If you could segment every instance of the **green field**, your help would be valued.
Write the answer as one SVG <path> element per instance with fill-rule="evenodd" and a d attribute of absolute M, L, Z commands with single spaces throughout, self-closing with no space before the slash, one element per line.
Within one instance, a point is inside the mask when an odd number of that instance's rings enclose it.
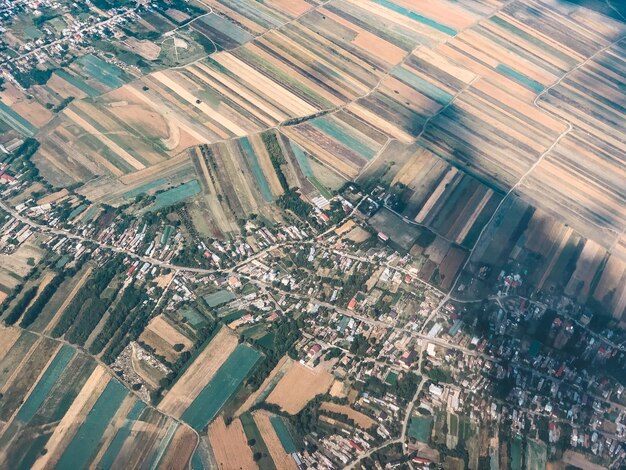
<path fill-rule="evenodd" d="M 519 438 L 515 438 L 511 443 L 511 449 L 510 453 L 511 459 L 511 470 L 522 470 L 522 440 Z"/>
<path fill-rule="evenodd" d="M 297 448 L 288 429 L 281 416 L 273 416 L 269 419 L 278 437 L 285 452 L 290 454 L 296 452 L 297 452 Z"/>
<path fill-rule="evenodd" d="M 58 76 L 70 84 L 86 94 L 90 97 L 94 97 L 100 94 L 97 90 L 90 86 L 81 79 L 75 76 L 71 75 L 63 69 L 59 69 L 54 72 Z"/>
<path fill-rule="evenodd" d="M 546 445 L 540 442 L 532 440 L 528 440 L 527 444 L 526 455 L 526 470 L 546 470 L 547 454 L 547 449 Z"/>
<path fill-rule="evenodd" d="M 432 416 L 415 416 L 410 419 L 408 435 L 413 438 L 420 442 L 428 443 L 430 439 L 431 431 L 433 423 L 433 419 Z"/>
<path fill-rule="evenodd" d="M 150 207 L 150 211 L 160 210 L 161 209 L 184 201 L 200 193 L 201 189 L 199 182 L 196 179 L 158 194 L 155 197 L 155 203 Z"/>
<path fill-rule="evenodd" d="M 204 301 L 209 307 L 214 308 L 218 306 L 229 302 L 235 299 L 235 295 L 231 292 L 227 290 L 223 290 L 203 296 Z"/>
<path fill-rule="evenodd" d="M 74 356 L 75 351 L 71 346 L 63 345 L 54 358 L 34 388 L 32 392 L 17 414 L 16 419 L 25 422 L 30 421 L 44 401 L 66 367 Z"/>
<path fill-rule="evenodd" d="M 251 447 L 253 452 L 258 452 L 267 456 L 258 461 L 259 470 L 276 470 L 275 464 L 269 455 L 269 451 L 255 422 L 251 413 L 247 412 L 240 416 L 240 420 L 242 424 L 246 438 L 250 441 L 254 440 L 254 445 Z"/>
<path fill-rule="evenodd" d="M 127 416 L 126 420 L 122 426 L 117 432 L 98 464 L 97 468 L 103 470 L 107 470 L 111 468 L 125 441 L 131 433 L 131 429 L 134 423 L 139 417 L 147 405 L 141 401 L 137 401 Z"/>
<path fill-rule="evenodd" d="M 266 201 L 271 202 L 273 198 L 268 182 L 260 166 L 256 155 L 248 139 L 243 137 L 239 142 L 243 153 L 247 160 L 254 175 L 262 195 Z"/>
<path fill-rule="evenodd" d="M 181 418 L 197 430 L 201 431 L 219 412 L 260 358 L 261 354 L 252 348 L 241 343 L 217 371 L 213 378 L 204 388 L 183 414 Z"/>
<path fill-rule="evenodd" d="M 57 469 L 66 469 L 87 468 L 91 459 L 98 449 L 99 444 L 103 434 L 122 402 L 126 397 L 128 393 L 126 389 L 118 381 L 113 379 L 108 384 L 90 411 L 85 420 L 63 453 L 57 465 Z"/>
<path fill-rule="evenodd" d="M 110 63 L 106 62 L 91 54 L 78 58 L 77 62 L 82 66 L 85 73 L 86 73 L 106 86 L 110 88 L 117 88 L 123 85 L 126 81 L 125 74 L 120 68 Z"/>
<path fill-rule="evenodd" d="M 498 64 L 496 68 L 497 71 L 507 76 L 525 87 L 530 89 L 535 92 L 540 93 L 545 89 L 538 81 L 533 80 L 508 66 L 504 64 Z"/>
<path fill-rule="evenodd" d="M 377 3 L 395 12 L 435 29 L 448 35 L 453 36 L 457 34 L 457 31 L 451 28 L 410 10 L 394 3 L 388 0 L 373 0 Z"/>
<path fill-rule="evenodd" d="M 321 117 L 311 121 L 311 125 L 330 136 L 335 140 L 341 143 L 346 147 L 358 153 L 368 160 L 372 158 L 376 155 L 376 151 L 358 140 L 357 138 L 349 134 L 347 130 L 330 118 L 325 117 Z"/>

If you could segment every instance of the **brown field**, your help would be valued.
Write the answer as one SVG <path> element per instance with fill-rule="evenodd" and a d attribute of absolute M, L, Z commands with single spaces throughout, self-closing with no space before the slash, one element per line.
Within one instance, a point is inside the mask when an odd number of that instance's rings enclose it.
<path fill-rule="evenodd" d="M 210 444 L 218 464 L 219 468 L 227 468 L 254 469 L 259 467 L 254 462 L 252 452 L 247 442 L 240 420 L 236 419 L 228 426 L 226 426 L 223 417 L 219 416 L 208 428 L 208 436 Z"/>
<path fill-rule="evenodd" d="M 159 468 L 170 470 L 184 470 L 188 468 L 188 463 L 198 442 L 198 436 L 191 428 L 186 425 L 180 425 L 168 446 L 165 454 L 161 459 L 159 463 Z"/>
<path fill-rule="evenodd" d="M 157 408 L 171 416 L 180 417 L 186 409 L 211 379 L 218 369 L 234 350 L 238 343 L 238 337 L 228 328 L 222 327 L 193 363 L 168 392 Z"/>
<path fill-rule="evenodd" d="M 4 357 L 14 344 L 21 335 L 21 331 L 17 328 L 8 327 L 3 324 L 0 327 L 0 360 Z"/>
<path fill-rule="evenodd" d="M 278 374 L 282 372 L 285 367 L 289 367 L 293 360 L 287 356 L 283 356 L 261 385 L 256 391 L 251 394 L 236 412 L 234 416 L 239 416 L 249 410 L 255 403 L 257 399 L 275 379 Z"/>
<path fill-rule="evenodd" d="M 269 451 L 271 457 L 277 469 L 278 470 L 297 470 L 298 468 L 295 462 L 291 456 L 285 452 L 279 439 L 270 421 L 270 413 L 264 410 L 260 410 L 253 413 L 254 420 L 265 443 Z"/>
<path fill-rule="evenodd" d="M 156 350 L 158 354 L 163 355 L 167 360 L 171 362 L 177 358 L 184 350 L 187 350 L 193 346 L 193 342 L 179 331 L 175 327 L 169 323 L 163 315 L 159 315 L 151 320 L 146 328 L 139 337 L 140 340 L 150 345 Z M 183 344 L 184 348 L 181 352 L 177 352 L 172 348 L 177 344 Z"/>
<path fill-rule="evenodd" d="M 318 395 L 326 392 L 330 387 L 334 379 L 332 375 L 325 370 L 319 367 L 315 369 L 309 368 L 295 361 L 284 376 L 278 383 L 273 391 L 271 392 L 266 401 L 278 405 L 283 410 L 290 414 L 295 414 L 302 410 L 311 399 Z"/>
<path fill-rule="evenodd" d="M 0 254 L 0 284 L 8 287 L 11 289 L 19 283 L 11 274 L 12 273 L 20 277 L 24 277 L 34 268 L 28 264 L 29 257 L 34 260 L 35 266 L 41 260 L 43 253 L 33 240 L 36 236 L 34 235 L 25 242 L 12 254 Z"/>
<path fill-rule="evenodd" d="M 133 37 L 129 37 L 123 41 L 122 44 L 131 51 L 139 55 L 145 59 L 150 61 L 155 60 L 158 58 L 161 51 L 161 47 L 151 41 L 147 40 L 139 40 Z"/>
<path fill-rule="evenodd" d="M 366 430 L 376 424 L 374 420 L 368 416 L 358 411 L 357 411 L 346 405 L 340 405 L 335 403 L 329 402 L 325 402 L 321 405 L 320 409 L 324 411 L 346 415 L 350 419 L 358 426 L 363 429 Z"/>

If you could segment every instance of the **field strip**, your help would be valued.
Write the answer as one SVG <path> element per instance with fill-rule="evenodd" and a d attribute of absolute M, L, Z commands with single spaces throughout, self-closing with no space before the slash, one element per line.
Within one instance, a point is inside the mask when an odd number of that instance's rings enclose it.
<path fill-rule="evenodd" d="M 2 324 L 0 327 L 0 336 L 2 337 L 2 341 L 0 341 L 0 360 L 2 360 L 18 339 L 21 335 L 21 330 L 17 328 L 13 327 L 9 327 Z"/>
<path fill-rule="evenodd" d="M 134 395 L 130 394 L 128 396 L 120 406 L 114 417 L 111 421 L 100 441 L 100 448 L 92 460 L 92 464 L 99 462 L 106 451 L 119 430 L 121 430 L 129 413 L 134 406 L 137 400 L 135 399 Z"/>
<path fill-rule="evenodd" d="M 270 421 L 270 417 L 268 412 L 264 410 L 260 410 L 253 413 L 253 418 L 263 438 L 263 440 L 269 451 L 271 458 L 276 466 L 277 470 L 298 470 L 298 467 L 292 457 L 286 453 Z"/>
<path fill-rule="evenodd" d="M 72 301 L 80 289 L 85 283 L 89 277 L 92 271 L 93 267 L 88 267 L 87 269 L 79 281 L 69 294 L 54 316 L 50 321 L 47 326 L 42 333 L 42 335 L 47 335 L 56 324 L 62 315 L 65 310 L 69 305 Z"/>
<path fill-rule="evenodd" d="M 125 160 L 130 165 L 137 170 L 141 170 L 146 168 L 144 164 L 140 162 L 114 142 L 107 137 L 71 109 L 65 109 L 66 115 L 112 150 Z M 108 162 L 107 167 L 113 165 Z"/>
<path fill-rule="evenodd" d="M 20 375 L 21 369 L 31 357 L 35 352 L 43 341 L 44 341 L 44 337 L 39 337 L 33 344 L 26 354 L 25 354 L 20 362 L 16 365 L 15 369 L 7 379 L 4 384 L 0 389 L 0 393 L 5 394 L 15 378 Z"/>
<path fill-rule="evenodd" d="M 56 462 L 50 460 L 60 458 L 60 452 L 64 449 L 61 446 L 63 440 L 71 438 L 74 433 L 82 423 L 85 417 L 80 415 L 84 408 L 91 408 L 100 394 L 104 389 L 109 380 L 103 380 L 104 377 L 109 378 L 104 367 L 98 365 L 87 380 L 63 418 L 62 418 L 46 445 L 48 452 L 37 460 L 33 465 L 32 470 L 41 470 L 45 468 L 53 468 Z M 60 450 L 59 455 L 55 455 L 57 450 Z"/>
<path fill-rule="evenodd" d="M 229 426 L 225 425 L 223 417 L 219 416 L 209 427 L 208 432 L 208 439 L 219 468 L 231 468 L 254 469 L 259 467 L 254 463 L 251 449 L 247 444 L 247 440 L 240 420 L 235 418 Z"/>
<path fill-rule="evenodd" d="M 57 344 L 59 347 L 55 350 L 51 351 L 51 354 L 49 359 L 29 389 L 26 391 L 20 404 L 15 410 L 11 417 L 6 421 L 7 425 L 11 424 L 15 417 L 22 407 L 27 401 L 35 388 L 39 383 L 39 382 L 46 372 L 49 367 L 56 357 L 57 353 L 61 350 L 62 344 L 58 343 Z M 20 369 L 20 366 L 16 367 L 16 371 Z"/>

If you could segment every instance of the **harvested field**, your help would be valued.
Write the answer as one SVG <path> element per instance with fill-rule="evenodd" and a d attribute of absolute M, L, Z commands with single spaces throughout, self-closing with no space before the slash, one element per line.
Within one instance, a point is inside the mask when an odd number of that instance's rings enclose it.
<path fill-rule="evenodd" d="M 167 448 L 165 453 L 161 458 L 159 462 L 160 468 L 175 470 L 184 470 L 189 467 L 188 463 L 196 446 L 198 438 L 197 434 L 189 427 L 183 425 L 178 427 Z"/>
<path fill-rule="evenodd" d="M 270 420 L 271 414 L 264 410 L 253 412 L 254 421 L 256 424 L 260 433 L 263 437 L 263 440 L 269 451 L 271 457 L 277 469 L 278 470 L 297 470 L 298 468 L 293 458 L 284 449 L 279 438 L 276 433 Z"/>
<path fill-rule="evenodd" d="M 171 416 L 180 417 L 198 395 L 211 380 L 217 371 L 237 347 L 238 337 L 228 328 L 222 327 L 168 392 L 158 406 L 159 409 Z"/>
<path fill-rule="evenodd" d="M 313 369 L 307 367 L 297 362 L 293 362 L 286 373 L 266 399 L 267 402 L 280 406 L 282 410 L 290 414 L 295 414 L 302 410 L 311 399 L 318 395 L 327 392 L 334 380 L 332 375 L 320 367 Z M 293 392 L 298 389 L 298 393 Z"/>
<path fill-rule="evenodd" d="M 341 405 L 330 402 L 323 402 L 319 408 L 323 411 L 328 411 L 334 413 L 345 415 L 359 427 L 364 430 L 367 430 L 376 424 L 374 420 L 368 416 L 358 411 L 357 411 L 346 405 Z"/>
<path fill-rule="evenodd" d="M 236 419 L 228 426 L 225 425 L 224 419 L 220 416 L 209 426 L 208 433 L 209 441 L 219 468 L 230 468 L 253 469 L 258 468 L 254 462 L 252 452 L 247 442 L 240 420 Z"/>
<path fill-rule="evenodd" d="M 170 362 L 174 362 L 179 355 L 184 351 L 190 349 L 193 345 L 193 341 L 187 337 L 167 320 L 164 315 L 159 315 L 151 320 L 138 339 L 148 344 L 154 348 L 158 354 L 162 355 Z M 181 344 L 185 347 L 180 352 L 173 349 L 176 344 Z"/>

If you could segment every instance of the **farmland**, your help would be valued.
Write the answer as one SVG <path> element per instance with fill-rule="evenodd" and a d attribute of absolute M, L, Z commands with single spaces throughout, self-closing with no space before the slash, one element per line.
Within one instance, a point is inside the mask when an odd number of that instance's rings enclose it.
<path fill-rule="evenodd" d="M 320 367 L 316 370 L 311 369 L 295 361 L 283 376 L 269 395 L 266 400 L 269 403 L 276 404 L 284 411 L 291 414 L 295 414 L 305 407 L 309 401 L 319 394 L 327 392 L 333 380 L 333 376 Z M 292 393 L 295 389 L 299 390 L 298 394 Z"/>
<path fill-rule="evenodd" d="M 222 327 L 219 331 L 203 349 L 189 368 L 183 374 L 167 393 L 158 408 L 173 416 L 180 417 L 212 379 L 220 368 L 237 347 L 237 338 L 227 327 Z"/>
<path fill-rule="evenodd" d="M 224 422 L 223 418 L 219 417 L 210 425 L 208 430 L 209 442 L 214 453 L 217 464 L 221 466 L 225 464 L 233 465 L 242 468 L 256 468 L 253 459 L 252 452 L 247 444 L 245 435 L 240 420 L 234 420 L 228 427 Z"/>
<path fill-rule="evenodd" d="M 4 397 L 0 412 L 6 425 L 2 430 L 2 445 L 0 457 L 5 465 L 10 461 L 13 468 L 40 468 L 95 465 L 110 469 L 114 463 L 123 465 L 142 454 L 155 462 L 169 457 L 173 451 L 183 462 L 191 458 L 191 449 L 174 449 L 160 452 L 158 448 L 167 446 L 166 426 L 180 426 L 168 418 L 150 410 L 121 384 L 91 358 L 69 346 L 11 328 L 3 331 L 2 369 L 9 367 L 15 373 L 3 377 Z M 150 423 L 161 423 L 162 427 L 143 426 Z"/>
<path fill-rule="evenodd" d="M 239 345 L 216 372 L 209 382 L 202 390 L 181 416 L 181 419 L 187 422 L 194 428 L 199 431 L 203 429 L 218 413 L 253 368 L 261 356 L 256 350 L 244 345 Z"/>

